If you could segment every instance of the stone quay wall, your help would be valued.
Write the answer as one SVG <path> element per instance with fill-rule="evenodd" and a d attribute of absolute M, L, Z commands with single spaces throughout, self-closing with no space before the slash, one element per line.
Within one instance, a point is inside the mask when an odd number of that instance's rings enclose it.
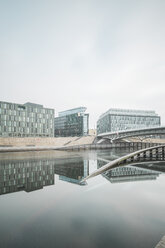
<path fill-rule="evenodd" d="M 52 137 L 48 138 L 34 137 L 0 137 L 0 147 L 26 147 L 45 146 L 58 146 L 56 147 L 63 146 L 81 145 L 84 144 L 92 144 L 95 138 L 95 136 L 86 136 L 82 137 Z"/>

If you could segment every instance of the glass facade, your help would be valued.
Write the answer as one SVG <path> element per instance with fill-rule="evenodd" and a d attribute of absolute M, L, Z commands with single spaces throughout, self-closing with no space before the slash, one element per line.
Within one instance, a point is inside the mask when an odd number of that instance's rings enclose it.
<path fill-rule="evenodd" d="M 6 102 L 0 102 L 0 136 L 3 137 L 54 137 L 54 110 L 52 109 L 44 108 L 43 105 L 35 104 L 32 103 L 18 104 Z"/>
<path fill-rule="evenodd" d="M 55 136 L 57 137 L 78 136 L 83 136 L 88 135 L 89 125 L 89 114 L 85 114 L 86 108 L 84 107 L 80 107 L 78 108 L 72 109 L 65 111 L 59 113 L 59 117 L 56 117 L 55 120 Z"/>
<path fill-rule="evenodd" d="M 71 183 L 75 183 L 79 184 L 82 179 L 88 175 L 89 175 L 89 162 L 83 158 L 79 157 L 75 157 L 75 158 L 62 159 L 56 160 L 58 165 L 57 168 L 55 165 L 55 173 L 59 175 L 59 179 L 63 181 L 66 181 Z"/>
<path fill-rule="evenodd" d="M 153 111 L 138 110 L 120 109 L 109 109 L 106 113 L 102 114 L 97 122 L 97 132 L 98 134 L 108 132 L 113 132 L 123 130 L 121 131 L 127 130 L 138 129 L 142 128 L 160 126 L 160 116 Z"/>
<path fill-rule="evenodd" d="M 36 160 L 22 161 L 24 160 L 20 161 L 12 161 L 0 162 L 0 195 L 24 190 L 24 191 L 28 192 L 36 190 L 41 189 L 45 186 L 52 185 L 54 184 L 54 162 L 50 163 L 49 161 Z"/>
<path fill-rule="evenodd" d="M 44 158 L 40 159 L 36 158 L 32 158 L 21 160 L 23 159 L 6 159 L 0 161 L 0 195 L 5 194 L 21 191 L 30 192 L 36 190 L 41 189 L 46 186 L 53 185 L 55 184 L 55 174 L 59 175 L 59 179 L 65 181 L 73 183 L 77 183 L 79 184 L 81 180 L 89 174 L 89 165 L 88 160 L 84 160 L 84 158 L 80 157 L 76 157 L 72 158 L 48 158 L 50 159 Z"/>

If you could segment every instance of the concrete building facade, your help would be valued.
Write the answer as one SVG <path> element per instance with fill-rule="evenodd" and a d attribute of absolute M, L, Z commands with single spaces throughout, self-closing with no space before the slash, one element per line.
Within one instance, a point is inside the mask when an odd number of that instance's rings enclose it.
<path fill-rule="evenodd" d="M 160 117 L 155 111 L 140 110 L 120 109 L 112 108 L 100 116 L 98 121 L 97 122 L 97 134 L 108 132 L 112 132 L 136 129 L 159 126 L 161 122 Z"/>
<path fill-rule="evenodd" d="M 43 105 L 36 104 L 28 102 L 29 103 L 22 104 L 18 104 L 7 102 L 0 102 L 0 137 L 54 137 L 54 109 L 44 108 Z"/>

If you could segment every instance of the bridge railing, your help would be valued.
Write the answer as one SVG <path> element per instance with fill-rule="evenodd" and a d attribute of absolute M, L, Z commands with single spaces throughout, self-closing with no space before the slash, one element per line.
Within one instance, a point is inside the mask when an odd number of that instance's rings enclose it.
<path fill-rule="evenodd" d="M 110 132 L 98 134 L 97 137 L 101 139 L 104 138 L 104 139 L 119 140 L 125 138 L 138 136 L 151 135 L 165 135 L 165 128 L 164 126 L 160 126 L 158 127 L 154 127 L 139 129 L 120 130 L 115 132 Z"/>

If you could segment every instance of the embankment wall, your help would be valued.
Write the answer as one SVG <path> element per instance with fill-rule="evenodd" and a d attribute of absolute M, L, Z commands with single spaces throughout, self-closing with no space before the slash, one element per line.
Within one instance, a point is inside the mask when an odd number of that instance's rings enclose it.
<path fill-rule="evenodd" d="M 88 144 L 92 144 L 95 137 L 96 136 L 87 136 L 85 137 L 60 137 L 54 138 L 56 137 L 51 138 L 29 137 L 24 137 L 26 138 L 21 137 L 17 138 L 18 137 L 0 137 L 0 147 L 24 147 L 46 146 L 66 146 L 75 145 Z"/>

